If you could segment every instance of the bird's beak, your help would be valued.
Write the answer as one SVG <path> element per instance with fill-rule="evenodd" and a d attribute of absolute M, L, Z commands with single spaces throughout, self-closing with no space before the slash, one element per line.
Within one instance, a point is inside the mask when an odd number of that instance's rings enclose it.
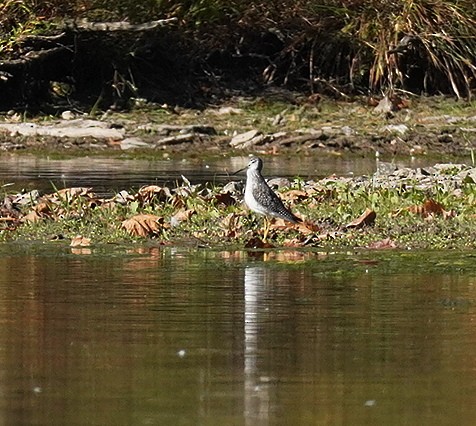
<path fill-rule="evenodd" d="M 235 175 L 241 172 L 246 169 L 247 169 L 248 166 L 246 166 L 238 170 L 231 174 L 234 175 Z"/>

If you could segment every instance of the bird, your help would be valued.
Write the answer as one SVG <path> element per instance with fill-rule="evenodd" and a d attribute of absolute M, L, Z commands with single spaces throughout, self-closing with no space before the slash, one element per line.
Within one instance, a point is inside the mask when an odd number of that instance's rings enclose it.
<path fill-rule="evenodd" d="M 296 216 L 285 207 L 282 201 L 276 193 L 271 189 L 262 175 L 263 162 L 261 158 L 257 157 L 252 157 L 246 167 L 247 171 L 247 178 L 246 182 L 244 200 L 249 209 L 265 217 L 265 220 L 269 217 L 279 218 L 295 224 L 303 221 Z M 269 222 L 265 228 L 264 239 L 266 239 L 269 228 Z"/>

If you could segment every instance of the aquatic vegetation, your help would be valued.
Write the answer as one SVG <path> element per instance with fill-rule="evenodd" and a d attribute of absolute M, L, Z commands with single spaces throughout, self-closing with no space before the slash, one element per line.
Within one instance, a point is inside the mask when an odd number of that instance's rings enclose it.
<path fill-rule="evenodd" d="M 415 170 L 397 171 L 393 174 L 355 178 L 331 178 L 307 182 L 296 180 L 279 189 L 281 198 L 303 222 L 290 224 L 280 219 L 272 220 L 265 244 L 262 219 L 246 210 L 242 202 L 242 194 L 237 185 L 216 186 L 191 184 L 186 178 L 178 187 L 145 186 L 135 193 L 121 191 L 110 198 L 99 198 L 91 188 L 68 188 L 40 196 L 36 190 L 25 194 L 6 194 L 1 212 L 1 240 L 39 240 L 66 239 L 78 247 L 92 244 L 143 241 L 149 240 L 159 244 L 216 247 L 222 246 L 260 248 L 273 246 L 302 248 L 311 247 L 344 248 L 369 247 L 377 249 L 392 248 L 463 248 L 476 246 L 473 236 L 476 223 L 476 184 L 470 179 L 475 169 L 459 165 L 442 165 L 419 172 Z"/>

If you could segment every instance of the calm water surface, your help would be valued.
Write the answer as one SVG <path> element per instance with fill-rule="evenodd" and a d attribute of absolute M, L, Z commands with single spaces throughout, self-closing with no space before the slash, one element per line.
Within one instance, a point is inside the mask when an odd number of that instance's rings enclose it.
<path fill-rule="evenodd" d="M 79 186 L 93 187 L 95 192 L 101 194 L 136 189 L 144 185 L 157 184 L 173 185 L 177 182 L 182 183 L 182 174 L 193 183 L 206 182 L 220 184 L 226 183 L 231 180 L 244 179 L 245 174 L 234 176 L 230 174 L 247 165 L 248 156 L 204 158 L 181 158 L 157 160 L 83 157 L 67 159 L 55 159 L 26 155 L 0 155 L 0 186 L 7 185 L 10 192 L 35 189 L 47 192 L 68 187 Z M 264 174 L 267 177 L 283 176 L 292 178 L 298 176 L 304 179 L 316 179 L 331 175 L 348 176 L 374 173 L 376 168 L 375 157 L 371 155 L 365 156 L 295 156 L 287 158 L 282 156 L 266 156 Z M 420 167 L 435 164 L 436 160 L 425 157 L 413 158 L 408 157 L 397 161 L 390 158 L 382 160 L 393 161 L 399 167 Z"/>
<path fill-rule="evenodd" d="M 476 400 L 476 252 L 364 252 L 334 253 L 275 251 L 254 253 L 148 247 L 100 247 L 74 249 L 58 244 L 33 245 L 0 245 L 0 362 L 1 392 L 0 415 L 4 425 L 403 425 L 474 425 Z"/>

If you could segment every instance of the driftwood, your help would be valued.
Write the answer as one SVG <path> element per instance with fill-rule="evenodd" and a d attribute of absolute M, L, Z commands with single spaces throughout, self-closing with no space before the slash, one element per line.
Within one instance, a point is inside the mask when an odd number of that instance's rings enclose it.
<path fill-rule="evenodd" d="M 12 136 L 18 135 L 25 136 L 40 136 L 60 138 L 85 138 L 90 137 L 96 139 L 105 139 L 118 140 L 123 139 L 125 133 L 123 129 L 112 128 L 106 123 L 101 121 L 91 120 L 77 119 L 46 125 L 40 125 L 33 123 L 0 123 L 0 132 L 4 131 Z"/>
<path fill-rule="evenodd" d="M 100 22 L 78 21 L 65 22 L 65 29 L 74 31 L 95 32 L 113 32 L 117 31 L 128 32 L 141 32 L 154 30 L 178 22 L 176 17 L 165 19 L 152 21 L 141 24 L 132 24 L 126 21 L 114 22 Z"/>

